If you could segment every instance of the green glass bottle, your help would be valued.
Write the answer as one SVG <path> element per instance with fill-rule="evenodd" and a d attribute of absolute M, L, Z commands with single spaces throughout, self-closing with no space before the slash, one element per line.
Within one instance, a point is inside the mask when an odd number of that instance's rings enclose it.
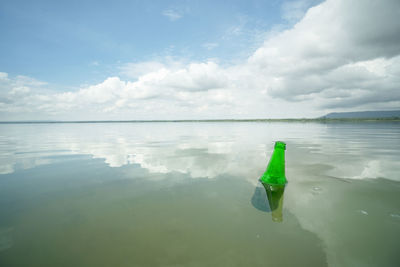
<path fill-rule="evenodd" d="M 261 176 L 260 181 L 267 184 L 274 185 L 283 185 L 287 183 L 287 181 L 285 175 L 285 155 L 286 145 L 284 142 L 278 141 L 275 144 L 274 150 L 266 170 L 265 173 Z"/>

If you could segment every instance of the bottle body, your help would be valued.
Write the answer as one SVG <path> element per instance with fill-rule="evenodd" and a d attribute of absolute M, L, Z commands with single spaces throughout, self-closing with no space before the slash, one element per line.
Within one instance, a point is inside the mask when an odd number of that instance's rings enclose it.
<path fill-rule="evenodd" d="M 287 183 L 287 180 L 285 174 L 285 154 L 286 144 L 283 142 L 278 141 L 275 144 L 274 150 L 266 170 L 265 172 L 259 180 L 263 183 L 274 185 L 283 185 Z"/>

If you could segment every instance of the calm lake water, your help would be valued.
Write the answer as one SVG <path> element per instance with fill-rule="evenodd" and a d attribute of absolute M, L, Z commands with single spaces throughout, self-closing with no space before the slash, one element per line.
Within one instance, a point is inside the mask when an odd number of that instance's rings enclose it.
<path fill-rule="evenodd" d="M 400 266 L 400 123 L 275 123 L 231 122 L 202 123 L 107 123 L 85 124 L 0 124 L 0 266 L 348 266 Z M 277 140 L 286 141 L 286 175 L 289 182 L 283 192 L 275 192 L 270 199 L 258 180 L 265 170 L 274 145 Z"/>

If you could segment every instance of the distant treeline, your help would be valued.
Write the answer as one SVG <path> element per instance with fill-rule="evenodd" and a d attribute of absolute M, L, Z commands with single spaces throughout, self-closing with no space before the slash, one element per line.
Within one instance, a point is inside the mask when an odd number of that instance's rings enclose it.
<path fill-rule="evenodd" d="M 388 111 L 368 111 L 348 112 L 338 112 L 330 113 L 324 116 L 322 118 L 337 119 L 347 118 L 352 119 L 375 119 L 388 118 L 392 119 L 400 117 L 400 110 L 392 110 Z"/>

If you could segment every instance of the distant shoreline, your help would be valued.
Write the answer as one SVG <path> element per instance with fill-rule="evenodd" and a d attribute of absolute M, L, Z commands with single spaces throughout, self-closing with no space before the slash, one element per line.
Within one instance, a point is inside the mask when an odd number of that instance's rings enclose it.
<path fill-rule="evenodd" d="M 296 119 L 215 119 L 193 120 L 118 120 L 84 121 L 0 121 L 0 124 L 66 124 L 70 123 L 72 124 L 83 123 L 81 124 L 88 123 L 86 124 L 93 123 L 168 123 L 175 122 L 173 123 L 188 122 L 305 122 L 303 123 L 312 122 L 326 123 L 337 122 L 400 122 L 400 118 L 397 117 L 393 118 L 316 118 L 312 119 L 308 118 Z"/>

